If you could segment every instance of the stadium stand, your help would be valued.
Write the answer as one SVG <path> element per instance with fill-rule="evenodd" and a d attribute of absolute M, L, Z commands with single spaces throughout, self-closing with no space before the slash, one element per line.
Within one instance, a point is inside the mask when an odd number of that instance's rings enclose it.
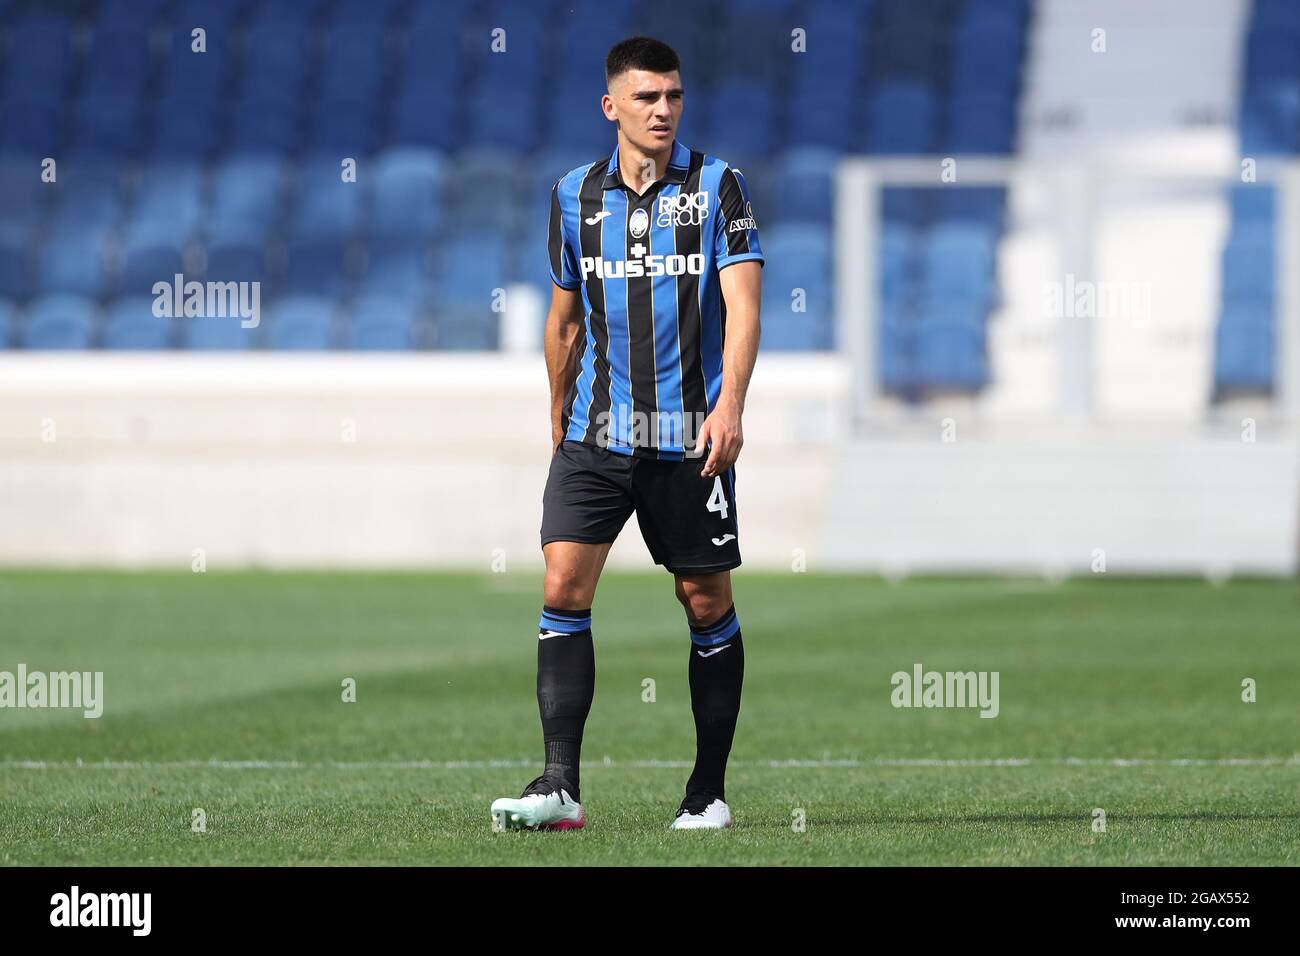
<path fill-rule="evenodd" d="M 833 347 L 832 182 L 841 154 L 1006 154 L 1012 150 L 1029 0 L 711 0 L 680 4 L 605 0 L 410 3 L 405 0 L 74 0 L 53 4 L 0 1 L 4 56 L 0 94 L 0 307 L 10 348 L 383 349 L 497 347 L 491 290 L 522 281 L 549 292 L 544 242 L 548 187 L 564 171 L 610 150 L 613 138 L 596 108 L 604 52 L 619 38 L 639 31 L 657 35 L 679 48 L 690 84 L 681 140 L 727 158 L 746 173 L 769 255 L 764 287 L 764 348 L 820 351 Z M 1002 190 L 967 190 L 948 198 L 897 190 L 882 222 L 882 374 L 892 390 L 979 389 L 987 378 L 983 328 L 994 298 L 993 253 L 1001 231 Z M 268 322 L 255 333 L 201 320 L 170 331 L 141 306 L 154 284 L 178 274 L 201 281 L 261 281 Z M 790 55 L 793 23 L 805 26 L 812 55 Z M 57 182 L 39 182 L 40 160 L 57 159 Z M 507 55 L 494 54 L 488 41 L 503 26 Z M 358 164 L 355 183 L 340 175 L 345 156 Z M 195 51 L 194 29 L 202 28 L 205 52 Z"/>
<path fill-rule="evenodd" d="M 1236 185 L 1231 192 L 1231 227 L 1222 262 L 1222 301 L 1218 326 L 1215 331 L 1214 380 L 1218 395 L 1269 393 L 1274 388 L 1275 220 L 1273 188 L 1260 184 Z M 1242 156 L 1295 155 L 1300 149 L 1300 7 L 1288 0 L 1256 0 L 1246 34 L 1239 118 Z"/>

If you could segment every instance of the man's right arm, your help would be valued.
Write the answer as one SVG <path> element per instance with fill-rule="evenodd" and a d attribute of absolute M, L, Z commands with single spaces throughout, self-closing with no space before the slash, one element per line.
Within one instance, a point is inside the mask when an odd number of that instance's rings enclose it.
<path fill-rule="evenodd" d="M 545 327 L 544 350 L 550 386 L 552 442 L 553 451 L 558 448 L 563 438 L 562 420 L 564 404 L 577 376 L 579 354 L 581 350 L 584 321 L 584 316 L 580 289 L 567 290 L 552 282 L 552 298 Z"/>

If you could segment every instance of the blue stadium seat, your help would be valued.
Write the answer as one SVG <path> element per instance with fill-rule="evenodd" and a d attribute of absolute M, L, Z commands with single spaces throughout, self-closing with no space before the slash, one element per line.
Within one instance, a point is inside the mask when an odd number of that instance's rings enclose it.
<path fill-rule="evenodd" d="M 331 347 L 333 339 L 333 300 L 324 297 L 307 295 L 297 295 L 282 299 L 274 303 L 268 313 L 267 341 L 270 348 L 280 350 L 325 350 Z"/>
<path fill-rule="evenodd" d="M 145 140 L 139 101 L 133 93 L 101 92 L 92 90 L 79 102 L 75 120 L 77 131 L 75 145 L 77 149 L 104 156 L 127 156 L 139 151 Z"/>
<path fill-rule="evenodd" d="M 0 153 L 12 156 L 46 157 L 59 155 L 63 141 L 62 126 L 62 102 L 58 99 L 50 99 L 47 93 L 33 94 L 9 85 L 10 91 L 0 103 Z"/>
<path fill-rule="evenodd" d="M 450 210 L 453 228 L 464 231 L 491 231 L 508 232 L 515 227 L 521 171 L 517 156 L 497 150 L 478 150 L 463 152 L 454 161 L 457 172 L 457 193 Z"/>
<path fill-rule="evenodd" d="M 371 176 L 373 187 L 373 208 L 371 231 L 376 237 L 429 239 L 445 220 L 444 197 L 448 166 L 446 158 L 436 151 L 412 147 L 391 149 L 374 160 Z"/>
<path fill-rule="evenodd" d="M 885 187 L 882 191 L 881 206 L 882 216 L 885 222 L 903 224 L 919 228 L 929 221 L 934 190 L 927 188 L 897 187 Z"/>
<path fill-rule="evenodd" d="M 508 279 L 507 258 L 507 245 L 501 234 L 489 232 L 453 234 L 443 243 L 438 299 L 439 303 L 476 306 L 486 309 L 491 307 L 494 290 L 505 287 Z"/>
<path fill-rule="evenodd" d="M 117 224 L 123 216 L 123 168 L 119 160 L 102 158 L 91 155 L 70 156 L 59 164 L 57 182 L 45 184 L 54 203 L 53 213 L 55 228 L 69 231 L 82 230 L 102 230 Z"/>
<path fill-rule="evenodd" d="M 435 326 L 436 344 L 439 349 L 461 351 L 495 350 L 499 343 L 499 313 L 493 313 L 486 304 L 481 307 L 468 306 L 440 305 L 435 316 Z"/>
<path fill-rule="evenodd" d="M 788 302 L 779 307 L 764 308 L 761 348 L 770 351 L 822 351 L 832 348 L 832 331 L 828 316 L 819 312 L 793 312 Z"/>
<path fill-rule="evenodd" d="M 549 238 L 546 220 L 538 219 L 526 230 L 518 235 L 511 246 L 509 258 L 512 267 L 509 272 L 510 280 L 529 283 L 539 290 L 545 299 L 549 299 L 551 292 L 550 264 L 548 242 Z"/>
<path fill-rule="evenodd" d="M 1300 69 L 1300 50 L 1296 46 L 1294 36 L 1288 36 L 1285 32 L 1279 33 L 1256 26 L 1248 32 L 1245 44 L 1246 55 L 1245 72 L 1249 86 L 1260 80 L 1269 79 L 1289 80 L 1293 78 Z"/>
<path fill-rule="evenodd" d="M 1242 152 L 1248 154 L 1295 153 L 1300 143 L 1296 128 L 1300 122 L 1300 91 L 1294 82 L 1274 87 L 1262 92 L 1248 92 L 1242 101 L 1240 120 Z"/>
<path fill-rule="evenodd" d="M 266 256 L 263 246 L 259 243 L 233 241 L 226 243 L 214 243 L 207 248 L 206 281 L 231 282 L 266 282 Z"/>
<path fill-rule="evenodd" d="M 778 324 L 770 345 L 786 348 L 829 348 L 832 302 L 830 241 L 826 229 L 816 226 L 796 224 L 778 224 L 766 232 L 763 242 L 766 259 L 763 287 L 763 312 L 766 331 L 769 316 Z M 793 311 L 796 305 L 802 305 L 803 312 Z"/>
<path fill-rule="evenodd" d="M 21 299 L 28 293 L 31 282 L 29 271 L 29 247 L 25 236 L 19 232 L 11 234 L 0 234 L 0 296 L 12 299 Z"/>
<path fill-rule="evenodd" d="M 110 20 L 102 22 L 93 32 L 83 88 L 89 92 L 139 96 L 148 77 L 150 61 L 150 32 L 146 25 L 128 24 Z"/>
<path fill-rule="evenodd" d="M 244 328 L 242 319 L 235 317 L 178 318 L 173 321 L 179 324 L 181 340 L 184 347 L 194 351 L 241 351 L 256 348 L 259 340 L 261 328 Z"/>
<path fill-rule="evenodd" d="M 39 89 L 58 96 L 67 88 L 73 69 L 73 36 L 72 23 L 68 18 L 53 14 L 33 14 L 17 21 L 13 28 L 9 46 L 9 54 L 5 67 L 5 89 L 14 90 L 24 86 Z"/>
<path fill-rule="evenodd" d="M 719 144 L 710 148 L 725 156 L 737 154 L 754 155 L 769 155 L 775 146 L 775 132 L 779 127 L 774 98 L 769 90 L 755 85 L 727 84 L 720 88 L 710 101 L 712 136 L 709 141 Z"/>
<path fill-rule="evenodd" d="M 151 164 L 141 170 L 130 215 L 125 230 L 125 241 L 129 244 L 164 244 L 179 247 L 199 230 L 204 212 L 202 171 L 197 163 L 164 163 Z"/>
<path fill-rule="evenodd" d="M 914 292 L 920 244 L 916 230 L 906 224 L 886 222 L 881 226 L 880 241 L 880 278 L 882 309 L 891 310 L 900 307 Z"/>
<path fill-rule="evenodd" d="M 1275 287 L 1275 259 L 1272 229 L 1268 223 L 1242 224 L 1236 227 L 1224 251 L 1223 263 L 1222 286 L 1225 298 L 1231 298 L 1256 296 L 1272 299 Z"/>
<path fill-rule="evenodd" d="M 360 282 L 361 294 L 395 296 L 413 300 L 420 300 L 426 295 L 430 282 L 426 244 L 399 238 L 372 242 L 367 253 L 368 266 Z"/>
<path fill-rule="evenodd" d="M 35 161 L 22 161 L 6 160 L 0 162 L 0 195 L 4 196 L 4 202 L 0 207 L 0 240 L 20 240 L 26 238 L 44 210 L 45 204 L 53 192 L 52 184 L 41 182 L 41 166 Z"/>
<path fill-rule="evenodd" d="M 284 289 L 293 293 L 307 293 L 320 296 L 340 296 L 352 286 L 354 278 L 348 253 L 349 243 L 336 237 L 325 236 L 321 238 L 305 238 L 290 243 L 287 248 L 287 265 L 283 282 Z"/>
<path fill-rule="evenodd" d="M 833 150 L 813 148 L 788 150 L 777 162 L 773 174 L 776 202 L 772 213 L 780 222 L 807 222 L 829 228 L 832 217 L 833 180 L 838 156 Z M 758 215 L 764 215 L 765 210 L 759 210 Z"/>
<path fill-rule="evenodd" d="M 1235 187 L 1229 191 L 1233 222 L 1263 222 L 1271 224 L 1275 216 L 1274 191 L 1271 186 L 1263 184 L 1252 184 Z"/>
<path fill-rule="evenodd" d="M 354 84 L 356 92 L 350 95 L 359 97 L 366 92 L 375 92 L 382 81 L 386 66 L 385 38 L 387 31 L 386 15 L 372 7 L 337 8 L 321 37 L 321 60 L 326 88 L 347 98 L 349 84 L 335 81 L 345 77 Z"/>
<path fill-rule="evenodd" d="M 153 312 L 154 299 L 149 296 L 132 296 L 115 301 L 108 309 L 104 326 L 103 339 L 103 348 L 117 350 L 153 350 L 170 348 L 177 319 L 157 317 Z"/>
<path fill-rule="evenodd" d="M 409 83 L 405 92 L 400 95 L 394 108 L 392 138 L 394 145 L 426 147 L 445 152 L 458 148 L 462 140 L 458 113 L 459 107 L 453 86 L 423 81 L 419 83 Z"/>
<path fill-rule="evenodd" d="M 916 373 L 919 385 L 931 390 L 976 390 L 988 383 L 983 325 L 986 310 L 983 306 L 967 307 L 959 306 L 943 314 L 921 318 L 916 329 Z"/>
<path fill-rule="evenodd" d="M 240 99 L 235 110 L 235 149 L 241 152 L 287 155 L 302 144 L 303 138 L 297 101 L 294 94 L 282 90 L 267 96 L 248 95 Z"/>
<path fill-rule="evenodd" d="M 17 345 L 18 329 L 17 311 L 12 302 L 0 299 L 0 349 L 9 349 Z"/>
<path fill-rule="evenodd" d="M 797 98 L 790 106 L 790 142 L 842 151 L 858 146 L 853 125 L 844 121 L 846 108 L 822 99 L 810 99 L 806 101 Z"/>
<path fill-rule="evenodd" d="M 314 153 L 339 157 L 346 156 L 357 158 L 369 155 L 375 148 L 379 139 L 379 126 L 374 99 L 364 104 L 338 103 L 325 99 L 318 101 L 309 119 L 310 132 L 306 136 Z"/>
<path fill-rule="evenodd" d="M 92 297 L 100 296 L 106 288 L 108 278 L 105 267 L 105 258 L 108 248 L 108 234 L 94 229 L 78 227 L 63 228 L 49 235 L 44 243 L 38 277 L 39 289 L 45 293 L 72 293 Z"/>
<path fill-rule="evenodd" d="M 215 34 L 229 31 L 243 13 L 247 12 L 248 5 L 245 0 L 178 0 L 169 17 L 170 27 L 187 35 L 195 27 L 202 27 L 207 30 L 209 42 Z M 168 7 L 168 0 L 149 0 L 156 6 Z M 136 0 L 121 0 L 133 4 Z"/>
<path fill-rule="evenodd" d="M 1006 199 L 1005 187 L 976 187 L 957 185 L 950 185 L 933 191 L 933 215 L 939 223 L 956 222 L 966 222 L 981 226 L 991 232 L 1000 232 Z"/>
<path fill-rule="evenodd" d="M 33 350 L 77 350 L 90 348 L 95 316 L 93 303 L 86 297 L 69 294 L 53 294 L 35 300 L 27 306 L 23 330 L 23 347 Z"/>
<path fill-rule="evenodd" d="M 237 58 L 234 54 L 234 27 L 211 16 L 211 10 L 219 9 L 218 5 L 206 4 L 204 12 L 182 10 L 173 20 L 161 85 L 165 97 L 194 106 L 214 106 L 230 84 Z M 205 49 L 201 52 L 194 49 L 195 41 L 191 30 L 201 25 L 207 31 L 204 40 Z"/>
<path fill-rule="evenodd" d="M 1256 0 L 1254 8 L 1252 24 L 1254 28 L 1268 35 L 1284 35 L 1300 41 L 1300 7 L 1290 0 Z"/>
<path fill-rule="evenodd" d="M 917 330 L 919 324 L 910 310 L 899 307 L 892 311 L 882 311 L 878 334 L 876 363 L 882 389 L 891 393 L 909 394 L 916 390 L 919 380 L 917 365 Z"/>
<path fill-rule="evenodd" d="M 348 329 L 346 344 L 348 348 L 364 351 L 405 351 L 416 347 L 418 338 L 419 310 L 412 300 L 391 296 L 360 297 L 354 304 Z"/>
<path fill-rule="evenodd" d="M 552 112 L 541 137 L 545 151 L 552 155 L 567 151 L 580 151 L 586 161 L 590 161 L 603 152 L 607 154 L 612 150 L 615 139 L 614 125 L 604 118 L 594 101 L 585 109 L 572 107 L 566 104 L 580 103 L 590 99 L 590 82 L 584 77 L 582 91 L 565 92 L 561 90 L 550 101 Z"/>
<path fill-rule="evenodd" d="M 530 153 L 539 146 L 537 122 L 540 106 L 540 98 L 535 76 L 517 81 L 523 85 L 511 95 L 494 88 L 479 88 L 469 102 L 469 122 L 465 143 L 468 148 L 485 148 L 507 150 L 519 153 Z"/>
<path fill-rule="evenodd" d="M 919 228 L 930 221 L 931 203 L 933 190 L 907 186 L 886 186 L 880 192 L 880 217 L 886 222 L 894 222 Z"/>
<path fill-rule="evenodd" d="M 191 101 L 183 98 L 169 98 L 161 101 L 157 109 L 157 125 L 151 152 L 154 157 L 163 161 L 206 158 L 216 151 L 221 127 L 219 106 L 214 102 Z"/>
<path fill-rule="evenodd" d="M 276 156 L 236 156 L 229 159 L 218 169 L 213 184 L 213 205 L 207 231 L 214 241 L 223 242 L 243 241 L 263 242 L 280 216 L 281 199 L 284 182 L 284 166 L 282 160 Z"/>
<path fill-rule="evenodd" d="M 867 120 L 867 142 L 871 151 L 879 153 L 925 154 L 935 149 L 935 97 L 932 89 L 913 82 L 899 81 L 882 84 L 870 101 Z"/>
<path fill-rule="evenodd" d="M 1271 316 L 1242 314 L 1234 315 L 1226 312 L 1216 330 L 1215 351 L 1215 383 L 1220 392 L 1255 393 L 1267 393 L 1272 390 L 1274 378 L 1273 358 L 1275 345 Z"/>
<path fill-rule="evenodd" d="M 925 313 L 929 306 L 954 300 L 972 303 L 985 310 L 989 306 L 992 291 L 995 244 L 995 234 L 993 230 L 970 223 L 941 224 L 932 229 L 926 239 L 923 253 Z"/>
<path fill-rule="evenodd" d="M 295 184 L 296 208 L 290 222 L 289 235 L 296 240 L 346 239 L 356 233 L 361 221 L 365 175 L 358 175 L 357 181 L 343 181 L 341 161 L 337 159 L 318 159 L 299 166 Z"/>
<path fill-rule="evenodd" d="M 184 270 L 182 252 L 179 246 L 165 243 L 154 243 L 148 237 L 125 243 L 122 270 L 117 283 L 120 294 L 128 296 L 148 294 L 157 281 L 171 281 L 176 274 L 183 274 Z"/>
<path fill-rule="evenodd" d="M 404 5 L 405 0 L 338 0 L 331 13 L 335 21 L 374 23 L 380 23 L 386 25 L 389 18 Z"/>
<path fill-rule="evenodd" d="M 169 0 L 100 0 L 96 8 L 97 26 L 111 25 L 143 31 L 150 27 L 157 19 Z M 228 5 L 229 0 L 207 1 L 214 7 Z"/>
<path fill-rule="evenodd" d="M 941 138 L 947 151 L 960 154 L 979 154 L 1000 155 L 1012 152 L 1015 125 L 1014 104 L 1008 95 L 992 94 L 975 91 L 959 93 L 949 100 L 946 119 L 946 134 Z"/>

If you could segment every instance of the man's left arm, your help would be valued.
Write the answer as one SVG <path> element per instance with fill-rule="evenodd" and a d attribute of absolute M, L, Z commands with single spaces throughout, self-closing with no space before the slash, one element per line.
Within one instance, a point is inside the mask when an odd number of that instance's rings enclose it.
<path fill-rule="evenodd" d="M 713 410 L 703 423 L 695 447 L 702 448 L 711 443 L 709 454 L 700 475 L 706 477 L 721 475 L 735 464 L 743 444 L 742 419 L 748 386 L 756 360 L 760 337 L 761 261 L 750 260 L 733 263 L 719 271 L 720 287 L 726 309 L 726 325 L 723 355 L 723 375 L 720 395 Z"/>

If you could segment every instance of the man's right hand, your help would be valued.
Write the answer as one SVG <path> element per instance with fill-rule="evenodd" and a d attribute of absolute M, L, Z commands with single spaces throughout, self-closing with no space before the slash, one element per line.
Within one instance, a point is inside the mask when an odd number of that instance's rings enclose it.
<path fill-rule="evenodd" d="M 584 323 L 581 294 L 578 290 L 566 290 L 552 283 L 552 299 L 544 334 L 544 350 L 550 388 L 553 455 L 559 448 L 563 439 L 563 406 L 577 378 L 577 360 L 582 341 L 581 337 Z"/>

